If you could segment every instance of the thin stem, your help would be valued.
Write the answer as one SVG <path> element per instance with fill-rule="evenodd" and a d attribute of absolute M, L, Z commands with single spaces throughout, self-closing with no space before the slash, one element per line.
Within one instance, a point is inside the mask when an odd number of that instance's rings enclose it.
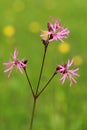
<path fill-rule="evenodd" d="M 27 73 L 26 68 L 24 68 L 24 71 L 28 82 L 33 96 L 34 98 L 34 93 L 33 88 L 30 81 L 29 77 Z"/>
<path fill-rule="evenodd" d="M 40 96 L 41 93 L 46 89 L 48 85 L 54 77 L 56 74 L 56 72 L 54 73 L 53 74 L 51 77 L 42 89 L 37 95 L 37 97 Z"/>
<path fill-rule="evenodd" d="M 47 50 L 47 46 L 45 46 L 43 58 L 41 68 L 39 78 L 37 86 L 36 93 L 37 95 L 39 87 L 42 74 L 43 70 L 44 63 Z"/>
<path fill-rule="evenodd" d="M 33 126 L 34 116 L 36 105 L 36 99 L 34 97 L 33 108 L 32 113 L 30 126 L 30 130 L 32 130 Z"/>

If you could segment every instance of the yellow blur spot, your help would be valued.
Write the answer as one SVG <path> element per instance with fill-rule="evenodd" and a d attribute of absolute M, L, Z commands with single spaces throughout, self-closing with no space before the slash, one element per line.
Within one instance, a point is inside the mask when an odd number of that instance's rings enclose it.
<path fill-rule="evenodd" d="M 81 65 L 83 61 L 81 56 L 76 56 L 72 59 L 74 59 L 74 65 L 79 66 L 77 65 Z"/>
<path fill-rule="evenodd" d="M 15 28 L 11 25 L 7 25 L 9 26 L 5 26 L 3 29 L 3 34 L 8 37 L 12 37 L 15 33 Z"/>
<path fill-rule="evenodd" d="M 40 24 L 37 22 L 31 22 L 29 25 L 29 30 L 33 33 L 38 33 L 40 30 Z"/>
<path fill-rule="evenodd" d="M 61 53 L 65 53 L 64 54 L 69 52 L 70 50 L 70 45 L 67 43 L 62 43 L 58 45 L 58 49 Z"/>
<path fill-rule="evenodd" d="M 15 12 L 19 12 L 23 11 L 25 7 L 23 1 L 19 0 L 15 0 L 13 4 L 13 8 Z"/>

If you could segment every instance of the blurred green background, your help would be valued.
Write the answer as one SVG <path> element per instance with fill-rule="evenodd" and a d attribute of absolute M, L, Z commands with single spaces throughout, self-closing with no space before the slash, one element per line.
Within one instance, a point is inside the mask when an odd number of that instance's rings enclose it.
<path fill-rule="evenodd" d="M 33 101 L 30 89 L 26 80 L 25 75 L 21 75 L 16 69 L 12 72 L 11 77 L 8 79 L 6 74 L 3 73 L 5 67 L 2 67 L 2 63 L 10 60 L 14 50 L 14 48 L 18 48 L 19 52 L 19 58 L 23 58 L 28 59 L 28 63 L 27 67 L 31 82 L 34 87 L 34 91 L 37 84 L 38 77 L 42 58 L 43 54 L 43 46 L 41 42 L 40 35 L 41 30 L 46 28 L 50 16 L 61 19 L 62 24 L 66 27 L 70 29 L 70 36 L 65 42 L 69 45 L 69 50 L 64 53 L 58 48 L 61 44 L 59 41 L 50 43 L 48 48 L 47 55 L 44 68 L 44 72 L 42 78 L 41 86 L 45 84 L 54 71 L 57 64 L 61 64 L 65 62 L 69 59 L 75 57 L 75 67 L 80 67 L 80 78 L 77 78 L 78 83 L 73 85 L 70 89 L 69 85 L 69 81 L 66 81 L 62 87 L 61 82 L 58 82 L 59 76 L 57 75 L 50 84 L 46 90 L 40 97 L 37 103 L 37 108 L 36 108 L 34 124 L 33 130 L 87 130 L 87 78 L 86 74 L 87 60 L 87 6 L 87 0 L 27 0 L 0 0 L 0 130 L 27 130 L 29 129 L 32 107 L 32 103 Z"/>

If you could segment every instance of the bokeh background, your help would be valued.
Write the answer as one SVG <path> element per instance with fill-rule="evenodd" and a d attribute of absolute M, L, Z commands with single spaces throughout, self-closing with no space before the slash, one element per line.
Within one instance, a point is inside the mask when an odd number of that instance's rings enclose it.
<path fill-rule="evenodd" d="M 62 86 L 58 75 L 55 77 L 46 90 L 40 97 L 37 103 L 37 106 L 35 114 L 34 126 L 34 130 L 87 130 L 87 78 L 86 74 L 87 70 L 87 27 L 87 0 L 28 0 L 0 0 L 0 130 L 27 130 L 29 129 L 32 107 L 32 103 L 33 101 L 30 89 L 26 80 L 25 74 L 21 75 L 20 72 L 15 69 L 12 73 L 10 79 L 7 78 L 7 74 L 3 73 L 5 67 L 2 66 L 2 63 L 10 60 L 12 56 L 15 47 L 19 50 L 19 58 L 23 58 L 28 59 L 27 69 L 30 76 L 30 79 L 35 90 L 37 83 L 41 63 L 43 54 L 43 45 L 41 42 L 40 35 L 42 28 L 44 31 L 47 27 L 47 24 L 49 17 L 60 18 L 63 25 L 70 29 L 70 34 L 69 39 L 65 40 L 65 44 L 63 44 L 59 41 L 50 43 L 48 50 L 44 68 L 44 72 L 42 77 L 41 88 L 45 84 L 54 71 L 57 64 L 61 64 L 65 62 L 70 58 L 74 58 L 74 63 L 75 67 L 79 67 L 80 78 L 77 78 L 78 83 L 73 85 L 70 89 L 69 85 L 69 81 L 66 81 L 64 85 Z"/>

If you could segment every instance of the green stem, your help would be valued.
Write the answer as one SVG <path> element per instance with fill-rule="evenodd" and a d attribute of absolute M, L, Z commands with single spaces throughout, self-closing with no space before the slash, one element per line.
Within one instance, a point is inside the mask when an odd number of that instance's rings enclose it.
<path fill-rule="evenodd" d="M 37 97 L 40 96 L 41 93 L 46 89 L 48 85 L 54 77 L 56 74 L 56 72 L 54 73 L 53 74 L 51 77 L 42 89 L 37 95 Z"/>
<path fill-rule="evenodd" d="M 36 105 L 36 99 L 34 97 L 33 108 L 32 113 L 30 126 L 30 130 L 32 130 L 33 126 L 34 117 Z"/>
<path fill-rule="evenodd" d="M 39 78 L 37 86 L 36 93 L 37 95 L 39 87 L 42 74 L 43 70 L 44 63 L 47 50 L 47 46 L 45 46 L 43 58 L 41 68 Z"/>
<path fill-rule="evenodd" d="M 34 95 L 33 110 L 32 111 L 31 121 L 30 126 L 30 130 L 32 130 L 33 126 L 34 117 L 36 105 L 36 102 L 41 93 L 45 90 L 48 85 L 56 74 L 55 72 L 48 81 L 41 91 L 36 95 Z"/>
<path fill-rule="evenodd" d="M 28 82 L 33 96 L 34 98 L 34 93 L 33 88 L 30 81 L 29 77 L 27 73 L 26 68 L 24 68 L 24 71 Z"/>

